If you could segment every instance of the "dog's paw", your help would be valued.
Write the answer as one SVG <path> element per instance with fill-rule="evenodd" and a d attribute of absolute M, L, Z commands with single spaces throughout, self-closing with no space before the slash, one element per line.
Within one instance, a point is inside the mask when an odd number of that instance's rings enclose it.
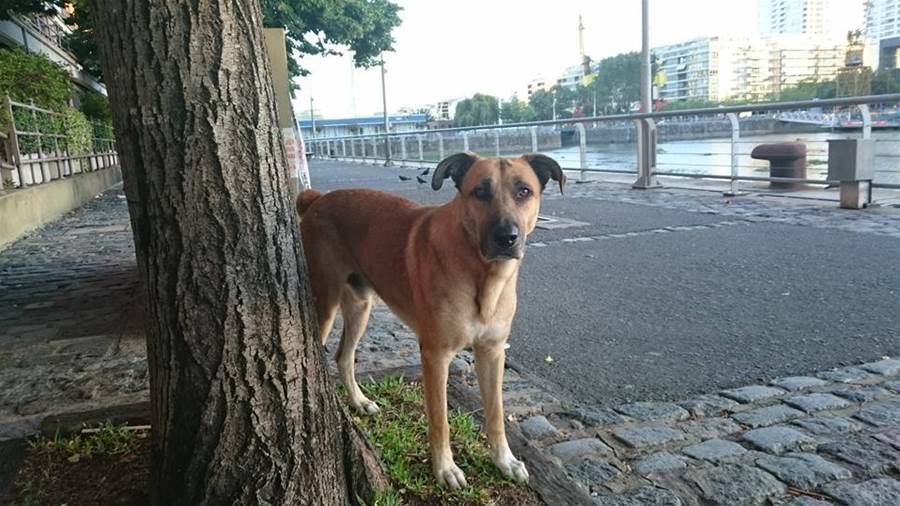
<path fill-rule="evenodd" d="M 354 408 L 360 415 L 367 416 L 372 415 L 380 411 L 380 409 L 376 403 L 370 400 L 366 399 L 364 401 L 357 403 L 352 404 Z"/>
<path fill-rule="evenodd" d="M 440 485 L 448 487 L 452 490 L 456 490 L 467 486 L 467 482 L 464 474 L 460 468 L 455 463 L 451 461 L 448 466 L 434 470 L 435 477 Z"/>
<path fill-rule="evenodd" d="M 494 458 L 494 463 L 503 475 L 520 483 L 524 483 L 528 481 L 529 476 L 525 464 L 521 461 L 517 459 L 510 453 L 505 454 Z"/>

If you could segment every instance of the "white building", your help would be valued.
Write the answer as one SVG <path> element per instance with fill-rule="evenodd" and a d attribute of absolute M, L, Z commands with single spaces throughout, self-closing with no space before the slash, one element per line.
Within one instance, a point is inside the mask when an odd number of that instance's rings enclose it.
<path fill-rule="evenodd" d="M 543 77 L 538 77 L 531 80 L 527 85 L 526 94 L 528 99 L 536 92 L 540 90 L 548 91 L 552 86 L 554 84 Z"/>
<path fill-rule="evenodd" d="M 839 40 L 795 34 L 779 34 L 764 37 L 748 38 L 713 37 L 690 40 L 682 43 L 654 48 L 652 53 L 661 60 L 660 68 L 665 74 L 665 83 L 660 90 L 660 97 L 666 101 L 705 100 L 717 102 L 732 99 L 759 100 L 808 80 L 826 80 L 834 78 L 844 63 L 846 44 Z"/>
<path fill-rule="evenodd" d="M 801 34 L 832 37 L 846 37 L 847 31 L 862 22 L 863 6 L 862 0 L 759 0 L 759 18 L 758 22 L 759 32 L 763 36 L 775 34 Z M 847 12 L 851 12 L 855 19 L 847 19 Z"/>
<path fill-rule="evenodd" d="M 894 69 L 898 67 L 898 51 L 900 51 L 900 0 L 870 0 L 866 3 L 865 18 L 865 35 L 868 44 L 875 46 L 878 53 L 878 69 Z"/>

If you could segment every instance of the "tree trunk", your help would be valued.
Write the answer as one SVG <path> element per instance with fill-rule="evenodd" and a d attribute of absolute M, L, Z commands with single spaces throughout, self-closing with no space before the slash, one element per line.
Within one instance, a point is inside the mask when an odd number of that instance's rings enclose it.
<path fill-rule="evenodd" d="M 344 409 L 339 406 L 321 358 L 304 257 L 275 116 L 258 0 L 190 1 L 153 1 L 93 0 L 93 9 L 104 74 L 108 86 L 140 272 L 148 294 L 147 330 L 153 424 L 153 504 L 347 504 L 384 484 L 371 451 L 361 442 Z"/>

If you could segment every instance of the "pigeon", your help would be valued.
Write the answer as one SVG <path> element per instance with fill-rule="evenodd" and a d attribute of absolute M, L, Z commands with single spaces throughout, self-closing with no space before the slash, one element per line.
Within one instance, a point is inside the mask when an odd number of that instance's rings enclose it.
<path fill-rule="evenodd" d="M 426 168 L 426 169 L 418 175 L 423 176 L 427 176 L 429 174 L 430 170 L 430 168 Z"/>
<path fill-rule="evenodd" d="M 398 176 L 401 181 L 408 181 L 412 178 L 406 176 L 400 175 Z"/>
<path fill-rule="evenodd" d="M 416 176 L 418 183 L 422 184 L 426 183 L 426 180 L 419 176 Z"/>

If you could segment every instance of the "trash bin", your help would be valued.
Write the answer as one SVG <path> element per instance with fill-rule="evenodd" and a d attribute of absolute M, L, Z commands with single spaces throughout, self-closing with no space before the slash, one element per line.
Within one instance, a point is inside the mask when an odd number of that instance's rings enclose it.
<path fill-rule="evenodd" d="M 805 179 L 807 172 L 807 150 L 805 144 L 797 142 L 787 142 L 783 143 L 761 144 L 754 148 L 751 153 L 751 158 L 770 161 L 770 177 L 798 178 Z M 786 189 L 803 187 L 803 183 L 781 182 L 771 182 L 769 187 Z"/>

